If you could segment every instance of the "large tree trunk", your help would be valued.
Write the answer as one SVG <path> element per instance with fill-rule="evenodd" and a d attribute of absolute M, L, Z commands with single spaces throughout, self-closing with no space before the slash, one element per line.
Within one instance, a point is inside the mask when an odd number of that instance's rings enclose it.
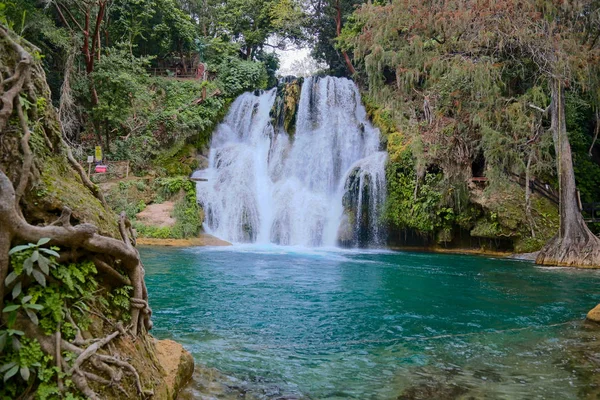
<path fill-rule="evenodd" d="M 554 79 L 552 83 L 551 126 L 557 161 L 557 169 L 559 177 L 560 201 L 559 209 L 560 213 L 560 228 L 558 234 L 547 243 L 540 252 L 536 260 L 538 264 L 582 267 L 593 268 L 600 268 L 600 240 L 587 227 L 580 212 L 577 196 L 571 149 L 566 129 L 565 114 L 564 88 L 560 80 Z"/>

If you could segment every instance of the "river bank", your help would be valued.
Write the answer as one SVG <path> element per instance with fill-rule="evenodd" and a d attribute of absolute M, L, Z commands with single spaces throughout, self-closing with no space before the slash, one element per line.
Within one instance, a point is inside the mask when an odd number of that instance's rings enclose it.
<path fill-rule="evenodd" d="M 502 252 L 482 249 L 456 248 L 451 249 L 447 248 L 435 247 L 397 246 L 390 246 L 383 249 L 397 251 L 431 253 L 485 256 L 530 261 L 535 261 L 538 252 L 526 253 Z M 232 246 L 232 243 L 223 240 L 209 234 L 203 233 L 199 237 L 180 239 L 174 239 L 168 238 L 164 239 L 158 238 L 137 238 L 137 244 L 144 246 L 192 247 L 215 246 Z"/>
<path fill-rule="evenodd" d="M 200 234 L 200 236 L 191 238 L 179 239 L 165 238 L 167 239 L 155 238 L 146 238 L 142 237 L 136 239 L 138 245 L 149 246 L 158 246 L 181 247 L 211 246 L 231 246 L 232 244 L 208 234 Z"/>

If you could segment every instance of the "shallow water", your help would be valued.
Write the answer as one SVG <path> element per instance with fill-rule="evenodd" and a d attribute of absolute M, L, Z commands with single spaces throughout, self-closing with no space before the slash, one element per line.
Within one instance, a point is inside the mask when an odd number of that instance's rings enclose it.
<path fill-rule="evenodd" d="M 176 339 L 191 351 L 198 363 L 217 369 L 230 376 L 246 391 L 259 398 L 291 396 L 325 399 L 393 399 L 400 395 L 429 398 L 454 398 L 460 395 L 498 399 L 562 399 L 577 398 L 585 384 L 573 370 L 565 349 L 577 338 L 585 313 L 600 301 L 598 293 L 600 274 L 594 271 L 540 268 L 530 263 L 470 256 L 395 252 L 248 246 L 222 248 L 141 248 L 155 326 L 153 333 L 156 337 Z"/>

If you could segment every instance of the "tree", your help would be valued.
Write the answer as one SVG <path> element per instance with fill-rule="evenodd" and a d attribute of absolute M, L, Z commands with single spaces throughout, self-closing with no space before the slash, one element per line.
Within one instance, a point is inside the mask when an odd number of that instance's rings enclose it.
<path fill-rule="evenodd" d="M 346 49 L 339 49 L 336 45 L 336 39 L 341 36 L 342 29 L 347 19 L 352 13 L 357 5 L 364 3 L 362 0 L 312 0 L 308 2 L 308 12 L 311 18 L 310 19 L 309 31 L 312 37 L 313 43 L 313 57 L 319 61 L 327 64 L 334 75 L 341 75 L 345 76 L 354 74 L 355 70 L 350 56 Z"/>
<path fill-rule="evenodd" d="M 234 0 L 226 2 L 219 10 L 218 19 L 220 25 L 220 33 L 229 36 L 232 40 L 240 43 L 242 52 L 241 57 L 246 60 L 252 60 L 257 51 L 267 46 L 281 48 L 284 44 L 284 40 L 300 41 L 302 33 L 301 29 L 304 19 L 304 15 L 298 3 L 293 0 Z M 274 45 L 267 41 L 271 39 L 278 39 L 278 43 Z"/>
<path fill-rule="evenodd" d="M 73 36 L 82 37 L 82 44 L 81 51 L 85 64 L 86 73 L 89 78 L 90 103 L 92 108 L 98 105 L 98 95 L 93 80 L 90 76 L 94 71 L 95 62 L 100 59 L 101 53 L 101 33 L 104 21 L 107 15 L 107 10 L 111 4 L 111 0 L 87 0 L 83 1 L 75 0 L 56 0 L 54 3 L 55 9 L 63 25 L 70 31 Z M 95 129 L 98 144 L 102 144 L 102 139 L 100 130 L 100 126 L 96 124 Z"/>

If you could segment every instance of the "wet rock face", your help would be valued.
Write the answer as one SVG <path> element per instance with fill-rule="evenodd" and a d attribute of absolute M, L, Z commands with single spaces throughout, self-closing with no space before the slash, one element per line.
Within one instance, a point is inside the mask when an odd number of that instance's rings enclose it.
<path fill-rule="evenodd" d="M 304 80 L 301 78 L 288 77 L 280 82 L 277 88 L 277 95 L 270 113 L 273 126 L 277 128 L 275 132 L 282 130 L 289 134 L 291 138 L 294 135 L 296 127 L 296 119 L 299 106 L 301 89 L 303 81 Z"/>

